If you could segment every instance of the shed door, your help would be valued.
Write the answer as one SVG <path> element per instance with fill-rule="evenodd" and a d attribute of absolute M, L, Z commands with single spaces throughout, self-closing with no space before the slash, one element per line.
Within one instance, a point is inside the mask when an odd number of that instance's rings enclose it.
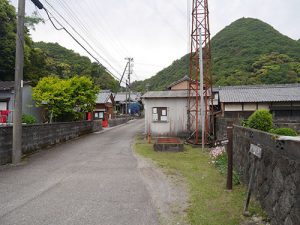
<path fill-rule="evenodd" d="M 0 102 L 0 110 L 7 110 L 7 102 Z"/>

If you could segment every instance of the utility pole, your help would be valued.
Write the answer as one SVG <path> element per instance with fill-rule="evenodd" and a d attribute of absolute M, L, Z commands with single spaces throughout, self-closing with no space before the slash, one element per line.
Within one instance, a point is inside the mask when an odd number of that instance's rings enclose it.
<path fill-rule="evenodd" d="M 17 25 L 16 48 L 15 71 L 15 77 L 14 98 L 15 100 L 13 118 L 13 135 L 12 156 L 12 164 L 16 164 L 20 163 L 21 159 L 22 151 L 22 95 L 23 77 L 24 55 L 24 28 L 25 6 L 25 0 L 18 0 L 18 12 Z"/>
<path fill-rule="evenodd" d="M 128 97 L 127 93 L 128 95 L 128 82 L 126 79 L 126 92 L 125 90 L 126 95 L 125 99 L 126 103 L 125 112 L 126 116 L 128 113 L 128 100 L 127 95 Z"/>
<path fill-rule="evenodd" d="M 130 107 L 130 101 L 131 103 L 130 96 L 131 91 L 130 86 L 130 76 L 132 72 L 132 66 L 134 65 L 130 64 L 133 62 L 133 58 L 128 57 L 124 59 L 127 60 L 128 60 L 128 91 L 127 89 L 128 93 L 129 105 Z M 130 108 L 129 106 L 128 108 Z"/>

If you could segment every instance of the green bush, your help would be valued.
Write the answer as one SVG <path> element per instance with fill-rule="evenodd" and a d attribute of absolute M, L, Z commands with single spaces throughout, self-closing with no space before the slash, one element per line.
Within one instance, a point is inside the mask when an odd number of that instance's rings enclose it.
<path fill-rule="evenodd" d="M 267 110 L 263 109 L 255 111 L 249 118 L 248 121 L 248 126 L 251 128 L 260 130 L 268 132 L 269 130 L 273 128 L 273 121 L 272 114 Z"/>
<path fill-rule="evenodd" d="M 35 117 L 31 115 L 23 114 L 22 117 L 22 123 L 31 124 L 37 123 L 36 122 L 36 118 Z"/>
<path fill-rule="evenodd" d="M 271 129 L 269 132 L 274 134 L 286 136 L 296 136 L 298 135 L 296 131 L 294 129 L 288 128 L 279 128 L 275 129 Z"/>

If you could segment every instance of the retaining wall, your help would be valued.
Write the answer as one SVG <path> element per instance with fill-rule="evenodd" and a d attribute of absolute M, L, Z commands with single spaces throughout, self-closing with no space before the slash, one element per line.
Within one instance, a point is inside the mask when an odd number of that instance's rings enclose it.
<path fill-rule="evenodd" d="M 238 118 L 230 118 L 220 117 L 216 117 L 215 125 L 216 135 L 216 139 L 218 140 L 222 140 L 226 139 L 227 135 L 227 123 L 230 122 L 231 122 L 238 125 L 240 124 L 240 119 Z"/>
<path fill-rule="evenodd" d="M 251 142 L 252 144 L 261 145 L 263 153 L 262 157 L 257 164 L 257 174 L 254 180 L 254 193 L 271 219 L 271 225 L 296 225 L 300 224 L 300 142 L 292 141 L 280 141 L 276 139 L 276 137 L 268 133 L 255 130 L 238 126 L 234 126 L 233 137 L 234 166 L 241 174 L 242 181 L 247 185 L 250 177 L 251 159 L 249 152 Z"/>
<path fill-rule="evenodd" d="M 300 123 L 298 122 L 276 122 L 275 120 L 274 124 L 275 122 L 276 127 L 281 127 L 279 128 L 284 127 L 291 128 L 297 131 L 299 135 L 300 133 Z"/>
<path fill-rule="evenodd" d="M 77 137 L 86 134 L 98 131 L 102 129 L 101 120 L 97 120 L 93 121 L 84 121 L 61 123 L 44 124 L 32 125 L 24 125 L 22 135 L 22 154 L 28 154 L 43 148 L 54 145 L 58 143 L 66 141 Z M 12 129 L 11 125 L 6 127 L 0 127 L 0 165 L 11 163 L 12 147 Z"/>
<path fill-rule="evenodd" d="M 121 117 L 123 118 L 118 118 L 112 119 L 108 121 L 109 125 L 109 127 L 113 127 L 118 125 L 123 124 L 127 122 L 133 118 L 130 117 Z"/>

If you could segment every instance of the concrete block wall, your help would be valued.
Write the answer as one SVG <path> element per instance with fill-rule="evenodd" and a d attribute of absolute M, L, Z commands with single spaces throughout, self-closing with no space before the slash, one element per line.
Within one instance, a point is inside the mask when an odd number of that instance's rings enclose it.
<path fill-rule="evenodd" d="M 127 122 L 133 118 L 127 117 L 121 117 L 123 118 L 118 118 L 112 119 L 108 121 L 109 125 L 109 127 L 112 127 L 123 124 Z"/>
<path fill-rule="evenodd" d="M 57 144 L 77 137 L 86 134 L 98 131 L 102 129 L 101 120 L 96 121 L 84 121 L 61 123 L 46 124 L 30 125 L 23 125 L 23 131 L 22 154 L 28 154 L 43 148 Z M 0 165 L 11 163 L 12 141 L 12 129 L 11 125 L 6 127 L 0 127 Z"/>
<path fill-rule="evenodd" d="M 216 137 L 217 140 L 223 140 L 227 138 L 227 123 L 230 122 L 234 123 L 235 124 L 239 125 L 241 120 L 237 118 L 232 118 L 220 117 L 216 117 L 215 123 Z"/>
<path fill-rule="evenodd" d="M 234 167 L 241 173 L 241 177 L 244 183 L 248 184 L 252 162 L 250 154 L 249 155 L 250 144 L 261 145 L 263 152 L 262 157 L 257 164 L 257 174 L 254 180 L 255 191 L 253 191 L 271 219 L 271 225 L 296 225 L 300 224 L 300 142 L 292 141 L 280 141 L 276 139 L 276 137 L 268 133 L 238 126 L 234 126 L 233 137 Z"/>
<path fill-rule="evenodd" d="M 284 127 L 291 128 L 297 131 L 299 135 L 300 133 L 300 122 L 276 122 L 275 120 L 275 126 L 277 127 L 281 127 L 279 128 Z"/>

